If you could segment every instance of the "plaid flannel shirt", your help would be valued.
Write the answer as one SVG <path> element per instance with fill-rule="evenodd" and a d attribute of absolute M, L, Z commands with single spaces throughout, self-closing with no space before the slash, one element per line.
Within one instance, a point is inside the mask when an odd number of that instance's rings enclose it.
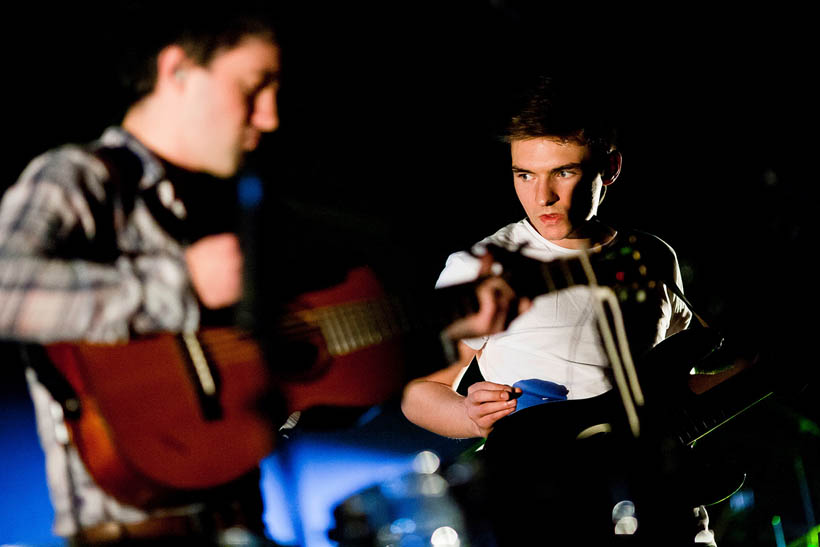
<path fill-rule="evenodd" d="M 101 342 L 124 341 L 132 334 L 162 331 L 193 331 L 199 323 L 199 304 L 189 281 L 182 245 L 168 234 L 155 219 L 144 198 L 153 192 L 171 209 L 180 206 L 168 189 L 162 164 L 142 144 L 121 128 L 108 128 L 99 140 L 87 147 L 69 145 L 46 153 L 32 161 L 15 185 L 8 190 L 0 203 L 0 338 L 39 342 L 82 340 Z M 101 490 L 89 475 L 74 446 L 67 442 L 60 408 L 30 368 L 27 377 L 36 415 L 38 432 L 46 460 L 46 474 L 55 515 L 53 532 L 64 537 L 76 533 L 78 525 L 86 527 L 110 521 L 135 522 L 149 518 L 148 512 L 122 504 Z M 110 176 L 105 164 L 92 151 L 101 147 L 126 147 L 140 159 L 142 173 L 132 206 L 124 206 L 120 184 Z M 191 512 L 197 508 L 183 507 L 171 511 Z M 107 244 L 94 246 L 102 239 Z"/>
<path fill-rule="evenodd" d="M 0 204 L 0 338 L 45 342 L 62 340 L 113 341 L 125 340 L 133 333 L 195 330 L 199 320 L 197 300 L 189 281 L 182 246 L 162 229 L 142 197 L 162 185 L 164 173 L 161 163 L 140 143 L 123 129 L 112 127 L 88 148 L 69 145 L 46 153 L 32 161 L 15 185 L 9 189 Z M 112 184 L 105 165 L 90 151 L 100 147 L 126 147 L 138 156 L 142 164 L 142 175 L 132 209 L 125 208 L 116 184 Z M 107 260 L 92 256 L 76 257 L 79 248 L 91 248 L 104 232 L 113 230 L 117 253 L 114 259 Z M 174 206 L 172 195 L 163 202 Z"/>

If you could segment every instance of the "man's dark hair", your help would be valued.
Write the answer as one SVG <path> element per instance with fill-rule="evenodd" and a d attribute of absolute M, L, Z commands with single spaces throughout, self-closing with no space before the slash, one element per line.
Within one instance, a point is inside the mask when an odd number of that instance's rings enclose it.
<path fill-rule="evenodd" d="M 568 142 L 576 142 L 590 147 L 594 161 L 601 161 L 616 147 L 616 133 L 611 121 L 611 113 L 605 105 L 599 89 L 581 80 L 561 80 L 550 77 L 540 76 L 522 88 L 514 97 L 508 123 L 501 137 L 506 142 L 546 137 Z"/>
<path fill-rule="evenodd" d="M 205 67 L 220 52 L 234 47 L 247 37 L 259 37 L 272 42 L 277 42 L 273 21 L 275 17 L 268 2 L 266 6 L 261 2 L 237 2 L 208 4 L 181 2 L 131 1 L 123 7 L 124 35 L 117 39 L 126 39 L 123 58 L 119 66 L 120 82 L 127 97 L 127 104 L 133 104 L 151 92 L 156 84 L 156 61 L 161 50 L 171 44 L 180 45 L 193 61 Z"/>

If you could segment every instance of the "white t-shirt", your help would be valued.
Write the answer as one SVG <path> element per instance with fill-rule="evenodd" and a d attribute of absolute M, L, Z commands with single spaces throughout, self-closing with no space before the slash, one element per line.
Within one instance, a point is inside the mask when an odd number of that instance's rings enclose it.
<path fill-rule="evenodd" d="M 536 297 L 530 310 L 514 319 L 506 331 L 491 336 L 464 341 L 471 347 L 482 352 L 478 360 L 481 373 L 486 380 L 498 383 L 512 385 L 521 380 L 538 379 L 556 383 L 567 388 L 567 399 L 582 399 L 602 394 L 610 389 L 609 361 L 602 347 L 593 305 L 594 292 L 587 286 L 580 285 Z M 525 256 L 543 261 L 576 256 L 580 252 L 561 247 L 543 238 L 529 222 L 525 219 L 509 225 L 478 243 L 477 248 L 492 243 L 510 250 L 520 249 Z M 660 311 L 654 343 L 687 327 L 691 314 L 684 303 L 663 287 L 659 292 Z M 436 285 L 442 287 L 475 280 L 480 266 L 479 260 L 464 251 L 449 256 Z M 669 266 L 668 277 L 680 286 L 680 276 L 676 258 L 671 248 L 655 237 L 643 234 L 653 242 L 650 246 L 655 254 L 669 253 L 664 259 Z M 620 235 L 607 245 L 614 245 Z"/>

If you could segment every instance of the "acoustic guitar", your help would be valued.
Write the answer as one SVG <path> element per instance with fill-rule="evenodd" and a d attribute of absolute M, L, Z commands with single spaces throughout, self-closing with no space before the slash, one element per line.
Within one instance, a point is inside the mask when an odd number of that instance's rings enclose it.
<path fill-rule="evenodd" d="M 273 329 L 283 339 L 309 344 L 316 351 L 313 365 L 296 377 L 280 373 L 284 364 L 265 362 L 264 356 L 254 336 L 234 328 L 212 328 L 185 334 L 162 333 L 138 338 L 122 344 L 57 343 L 46 347 L 47 354 L 77 394 L 68 404 L 67 421 L 73 441 L 93 478 L 101 487 L 119 500 L 144 508 L 185 500 L 197 491 L 228 483 L 253 469 L 274 447 L 275 429 L 290 413 L 319 405 L 342 406 L 368 406 L 384 402 L 402 390 L 404 379 L 402 336 L 421 329 L 436 332 L 456 318 L 477 311 L 476 282 L 437 290 L 432 300 L 416 294 L 403 298 L 386 295 L 376 275 L 367 268 L 356 268 L 339 285 L 301 296 Z M 499 249 L 492 250 L 504 267 L 504 275 L 520 296 L 533 296 L 577 284 L 590 263 L 587 258 L 569 258 L 545 263 Z M 599 271 L 624 272 L 620 259 L 626 256 L 628 269 L 646 281 L 650 276 L 621 248 L 590 258 Z"/>

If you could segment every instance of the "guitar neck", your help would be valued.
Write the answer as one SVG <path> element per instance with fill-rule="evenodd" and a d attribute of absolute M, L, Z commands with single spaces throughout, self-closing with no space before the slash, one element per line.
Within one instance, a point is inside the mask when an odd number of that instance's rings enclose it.
<path fill-rule="evenodd" d="M 328 352 L 334 356 L 345 355 L 396 338 L 420 331 L 439 331 L 456 319 L 477 311 L 478 303 L 475 293 L 475 282 L 435 291 L 430 294 L 395 295 L 356 301 L 295 312 L 284 318 L 279 326 L 282 332 L 293 334 L 319 332 L 326 343 Z"/>
<path fill-rule="evenodd" d="M 731 378 L 709 390 L 692 398 L 673 419 L 676 421 L 675 430 L 681 443 L 685 445 L 692 445 L 698 440 L 769 397 L 774 393 L 757 370 L 748 370 L 743 373 Z"/>
<path fill-rule="evenodd" d="M 289 314 L 280 320 L 279 332 L 300 335 L 321 333 L 330 355 L 344 355 L 404 335 L 420 331 L 440 332 L 455 320 L 477 312 L 479 307 L 475 290 L 482 280 L 429 291 L 420 291 L 410 294 L 353 299 L 341 304 L 319 306 Z M 589 255 L 591 262 L 585 262 L 586 257 L 573 257 L 544 262 L 526 257 L 518 253 L 490 246 L 493 257 L 503 264 L 503 276 L 519 297 L 531 298 L 577 285 L 590 283 L 591 268 L 587 267 L 593 264 L 603 283 L 610 284 L 623 280 L 617 278 L 617 271 L 612 271 L 623 253 L 621 248 L 609 249 L 605 257 L 598 254 Z"/>

